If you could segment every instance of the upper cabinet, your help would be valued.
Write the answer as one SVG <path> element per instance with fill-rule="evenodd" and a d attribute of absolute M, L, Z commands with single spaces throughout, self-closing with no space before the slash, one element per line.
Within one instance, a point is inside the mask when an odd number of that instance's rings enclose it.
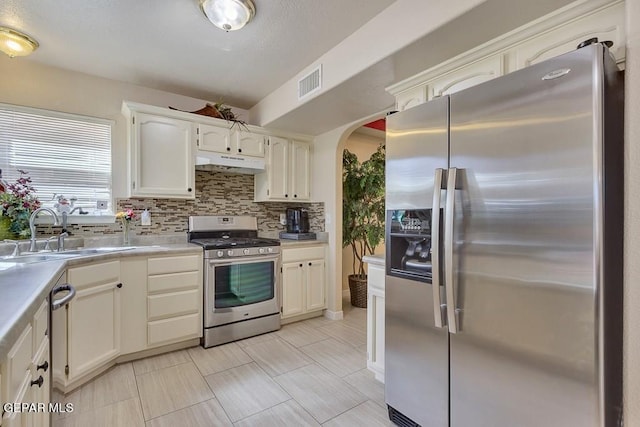
<path fill-rule="evenodd" d="M 310 201 L 311 197 L 310 190 L 310 177 L 311 149 L 308 143 L 278 137 L 270 136 L 267 143 L 267 161 L 266 172 L 255 176 L 255 201 L 287 201 L 291 202 L 302 201 Z"/>
<path fill-rule="evenodd" d="M 195 199 L 195 172 L 193 159 L 195 146 L 195 135 L 193 123 L 181 120 L 138 112 L 132 114 L 130 145 L 131 160 L 129 193 L 131 197 L 157 197 Z"/>
<path fill-rule="evenodd" d="M 401 82 L 388 87 L 387 91 L 396 97 L 396 109 L 400 111 L 418 105 L 436 97 L 451 94 L 456 92 L 575 49 L 583 41 L 596 37 L 601 41 L 613 41 L 611 51 L 619 64 L 624 65 L 625 55 L 625 9 L 623 1 L 586 0 L 561 9 L 464 53 Z"/>
<path fill-rule="evenodd" d="M 245 130 L 237 129 L 232 130 L 228 128 L 203 124 L 198 124 L 197 133 L 197 146 L 199 150 L 248 156 L 261 158 L 265 156 L 265 136 L 261 134 Z"/>

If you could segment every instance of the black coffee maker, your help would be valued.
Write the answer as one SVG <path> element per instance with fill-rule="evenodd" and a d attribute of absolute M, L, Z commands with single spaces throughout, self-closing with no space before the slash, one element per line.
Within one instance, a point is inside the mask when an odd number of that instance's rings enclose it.
<path fill-rule="evenodd" d="M 309 223 L 308 210 L 301 208 L 286 208 L 287 226 L 287 233 L 309 233 Z"/>

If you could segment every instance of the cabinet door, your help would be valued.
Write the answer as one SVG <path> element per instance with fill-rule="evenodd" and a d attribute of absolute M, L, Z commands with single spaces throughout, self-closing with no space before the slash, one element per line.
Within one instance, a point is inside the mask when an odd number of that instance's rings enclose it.
<path fill-rule="evenodd" d="M 303 266 L 302 262 L 294 262 L 290 263 L 282 264 L 282 318 L 304 313 L 304 279 L 305 281 Z"/>
<path fill-rule="evenodd" d="M 265 141 L 264 143 L 265 136 L 245 131 L 236 131 L 234 134 L 235 143 L 237 152 L 243 155 L 263 158 L 265 154 L 264 149 Z"/>
<path fill-rule="evenodd" d="M 449 73 L 431 82 L 432 92 L 432 98 L 454 93 L 503 75 L 503 55 L 497 55 L 468 65 Z"/>
<path fill-rule="evenodd" d="M 312 260 L 306 262 L 305 271 L 306 269 L 306 311 L 312 311 L 325 308 L 325 289 L 326 285 L 325 276 L 325 264 L 324 260 Z"/>
<path fill-rule="evenodd" d="M 588 39 L 596 37 L 601 41 L 609 40 L 613 42 L 612 52 L 618 62 L 625 58 L 626 33 L 624 28 L 625 18 L 625 10 L 624 1 L 616 4 L 542 34 L 516 47 L 516 69 L 520 69 L 568 52 L 575 50 L 578 44 Z"/>
<path fill-rule="evenodd" d="M 34 385 L 32 386 L 33 392 L 33 402 L 38 403 L 43 403 L 47 406 L 50 401 L 50 386 L 51 376 L 49 354 L 49 341 L 47 337 L 45 337 L 40 345 L 39 349 L 34 359 L 34 364 L 32 367 L 32 379 L 36 380 L 42 375 L 43 381 L 42 386 Z M 34 427 L 49 427 L 49 412 L 37 412 L 32 414 Z"/>
<path fill-rule="evenodd" d="M 277 137 L 270 137 L 269 142 L 268 171 L 268 199 L 288 199 L 289 195 L 287 186 L 289 161 L 289 142 L 285 139 Z"/>
<path fill-rule="evenodd" d="M 134 129 L 132 141 L 132 154 L 133 158 L 132 169 L 131 195 L 140 197 L 195 198 L 195 170 L 193 157 L 195 142 L 193 126 L 191 122 L 141 113 L 135 113 L 133 118 L 134 122 Z"/>
<path fill-rule="evenodd" d="M 290 146 L 291 148 L 291 160 L 290 164 L 291 171 L 289 185 L 290 192 L 289 197 L 294 199 L 292 200 L 310 200 L 310 148 L 309 144 L 292 141 Z"/>
<path fill-rule="evenodd" d="M 199 124 L 198 127 L 198 148 L 201 150 L 217 152 L 231 152 L 230 136 L 230 132 L 228 128 Z"/>
<path fill-rule="evenodd" d="M 76 297 L 70 302 L 68 310 L 68 356 L 69 372 L 68 379 L 71 381 L 101 366 L 106 362 L 118 356 L 120 348 L 120 290 L 117 283 L 106 283 L 77 291 Z"/>

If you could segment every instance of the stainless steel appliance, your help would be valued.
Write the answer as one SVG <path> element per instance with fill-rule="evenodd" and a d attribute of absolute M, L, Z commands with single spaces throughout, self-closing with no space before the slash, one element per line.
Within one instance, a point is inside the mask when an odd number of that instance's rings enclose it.
<path fill-rule="evenodd" d="M 268 332 L 280 329 L 280 291 L 279 287 L 280 261 L 280 241 L 257 237 L 257 221 L 255 217 L 241 216 L 195 216 L 189 218 L 188 241 L 203 246 L 204 252 L 204 331 L 203 346 L 209 347 Z"/>
<path fill-rule="evenodd" d="M 487 427 L 621 426 L 622 411 L 622 334 L 623 114 L 621 76 L 606 47 L 598 43 L 387 117 L 387 149 L 386 312 L 385 395 L 391 420 L 400 425 Z"/>
<path fill-rule="evenodd" d="M 286 208 L 287 226 L 287 233 L 308 233 L 310 228 L 309 224 L 308 211 L 302 208 Z"/>

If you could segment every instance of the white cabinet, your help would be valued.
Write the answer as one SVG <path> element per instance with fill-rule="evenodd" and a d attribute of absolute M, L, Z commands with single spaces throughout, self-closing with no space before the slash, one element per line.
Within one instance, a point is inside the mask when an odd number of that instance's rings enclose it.
<path fill-rule="evenodd" d="M 195 172 L 194 159 L 196 139 L 195 126 L 192 122 L 136 111 L 132 111 L 129 136 L 130 150 L 129 193 L 130 197 L 176 198 L 187 199 L 195 199 Z"/>
<path fill-rule="evenodd" d="M 365 261 L 368 262 L 367 289 L 367 368 L 375 373 L 375 378 L 379 381 L 384 382 L 385 330 L 385 273 L 384 260 L 376 257 L 365 257 Z"/>
<path fill-rule="evenodd" d="M 433 98 L 451 94 L 503 75 L 503 59 L 502 55 L 498 55 L 473 63 L 472 63 L 444 75 L 434 80 L 430 83 L 431 91 L 430 99 Z"/>
<path fill-rule="evenodd" d="M 255 176 L 255 201 L 309 201 L 311 197 L 310 169 L 311 161 L 311 147 L 307 143 L 274 136 L 269 136 L 267 146 L 267 163 L 265 172 Z"/>
<path fill-rule="evenodd" d="M 103 263 L 71 268 L 67 272 L 68 282 L 76 288 L 77 292 L 75 297 L 68 305 L 67 315 L 68 381 L 73 381 L 114 359 L 120 354 L 120 308 L 121 300 L 120 289 L 124 286 L 120 281 L 120 261 L 112 261 Z"/>
<path fill-rule="evenodd" d="M 578 44 L 588 39 L 596 37 L 601 41 L 613 41 L 611 51 L 617 59 L 624 58 L 625 30 L 624 25 L 625 21 L 624 2 L 617 4 L 560 26 L 552 30 L 541 34 L 517 46 L 514 52 L 516 69 L 520 69 L 559 55 L 575 50 Z"/>
<path fill-rule="evenodd" d="M 197 133 L 197 145 L 200 150 L 256 157 L 265 157 L 265 136 L 261 134 L 238 129 L 231 129 L 223 127 L 203 124 L 198 124 Z"/>
<path fill-rule="evenodd" d="M 183 256 L 157 257 L 148 259 L 147 300 L 147 346 L 152 347 L 201 337 L 203 332 L 202 313 L 203 302 L 202 291 L 202 255 L 185 255 Z"/>
<path fill-rule="evenodd" d="M 49 350 L 49 340 L 47 335 L 49 306 L 48 301 L 44 301 L 39 308 L 33 318 L 24 329 L 9 351 L 5 359 L 0 361 L 0 396 L 7 399 L 0 399 L 1 402 L 39 404 L 48 405 L 50 398 L 49 393 L 51 377 Z M 0 424 L 6 427 L 49 427 L 49 414 L 45 412 L 24 412 L 10 410 L 4 413 Z"/>
<path fill-rule="evenodd" d="M 423 103 L 433 98 L 453 93 L 489 80 L 499 76 L 574 50 L 581 42 L 595 37 L 602 41 L 613 41 L 613 46 L 610 50 L 619 64 L 623 65 L 626 56 L 625 5 L 624 1 L 596 2 L 573 2 L 569 7 L 559 9 L 547 15 L 426 70 L 412 77 L 388 87 L 387 91 L 396 97 L 396 108 L 401 111 Z"/>
<path fill-rule="evenodd" d="M 282 283 L 282 318 L 284 319 L 321 310 L 326 308 L 326 257 L 324 244 L 310 247 L 282 249 L 282 273 L 281 277 Z"/>

